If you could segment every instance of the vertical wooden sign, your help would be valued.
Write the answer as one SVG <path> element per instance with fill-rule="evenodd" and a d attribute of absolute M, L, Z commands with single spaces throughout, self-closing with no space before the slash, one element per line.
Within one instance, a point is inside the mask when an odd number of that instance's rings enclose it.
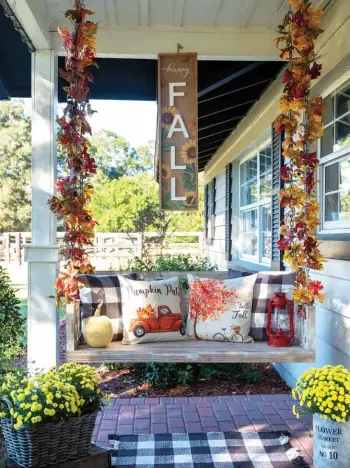
<path fill-rule="evenodd" d="M 197 108 L 197 53 L 174 53 L 172 54 L 158 54 L 158 111 L 159 177 L 161 209 L 183 211 L 198 210 L 198 163 Z"/>

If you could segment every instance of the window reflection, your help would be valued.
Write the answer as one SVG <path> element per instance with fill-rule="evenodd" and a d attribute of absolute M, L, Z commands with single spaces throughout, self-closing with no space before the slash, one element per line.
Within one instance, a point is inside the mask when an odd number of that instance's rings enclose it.
<path fill-rule="evenodd" d="M 257 220 L 257 210 L 256 209 L 243 212 L 242 221 L 242 230 L 243 237 L 242 253 L 253 256 L 257 255 L 258 251 Z"/>

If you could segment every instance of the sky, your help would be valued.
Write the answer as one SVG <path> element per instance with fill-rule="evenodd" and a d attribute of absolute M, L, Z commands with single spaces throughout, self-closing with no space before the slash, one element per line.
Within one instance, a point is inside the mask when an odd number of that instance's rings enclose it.
<path fill-rule="evenodd" d="M 133 147 L 146 145 L 151 140 L 155 141 L 156 135 L 156 127 L 157 109 L 156 102 L 140 101 L 91 100 L 92 109 L 97 111 L 90 120 L 93 133 L 103 129 L 115 131 L 118 135 L 127 139 Z M 29 114 L 31 111 L 31 99 L 25 99 L 25 109 Z M 60 107 L 64 107 L 63 103 Z"/>

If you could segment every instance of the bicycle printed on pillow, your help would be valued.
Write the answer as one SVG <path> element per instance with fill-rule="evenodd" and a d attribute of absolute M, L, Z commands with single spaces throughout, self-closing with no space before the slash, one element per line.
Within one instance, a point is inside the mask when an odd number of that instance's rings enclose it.
<path fill-rule="evenodd" d="M 222 333 L 220 332 L 216 333 L 213 337 L 215 341 L 224 342 L 236 342 L 243 343 L 243 337 L 241 333 L 240 334 L 241 328 L 240 326 L 232 326 L 230 330 L 231 330 L 232 335 L 227 335 L 226 332 L 227 328 L 222 328 Z"/>

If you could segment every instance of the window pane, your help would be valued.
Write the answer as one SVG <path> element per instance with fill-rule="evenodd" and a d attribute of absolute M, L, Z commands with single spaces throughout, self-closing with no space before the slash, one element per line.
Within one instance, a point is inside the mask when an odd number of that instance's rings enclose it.
<path fill-rule="evenodd" d="M 254 156 L 254 157 L 250 159 L 244 163 L 240 166 L 240 181 L 241 185 L 242 185 L 257 178 L 257 156 Z"/>
<path fill-rule="evenodd" d="M 350 157 L 340 162 L 340 190 L 341 188 L 340 197 L 340 209 L 339 220 L 350 220 Z"/>
<path fill-rule="evenodd" d="M 271 205 L 261 207 L 261 237 L 262 253 L 262 257 L 271 258 L 272 248 L 271 226 L 272 224 L 271 209 Z"/>
<path fill-rule="evenodd" d="M 271 170 L 270 172 L 266 174 L 260 178 L 260 199 L 263 200 L 268 198 L 271 196 L 272 180 L 272 175 Z"/>
<path fill-rule="evenodd" d="M 271 173 L 272 163 L 272 150 L 271 146 L 269 146 L 260 151 L 260 201 L 265 199 L 271 196 L 271 191 L 272 177 Z"/>
<path fill-rule="evenodd" d="M 271 146 L 269 146 L 260 151 L 260 175 L 264 174 L 266 172 L 271 171 L 272 159 L 272 150 Z"/>
<path fill-rule="evenodd" d="M 341 121 L 337 121 L 336 124 L 336 134 L 334 150 L 336 151 L 340 149 L 345 147 L 350 146 L 350 121 L 349 123 L 342 119 Z"/>
<path fill-rule="evenodd" d="M 349 221 L 350 219 L 350 191 L 346 192 L 340 192 L 340 208 L 339 219 L 343 221 Z"/>
<path fill-rule="evenodd" d="M 338 190 L 339 190 L 339 163 L 336 163 L 329 166 L 326 166 L 325 171 L 325 193 L 332 192 Z"/>
<path fill-rule="evenodd" d="M 339 193 L 334 193 L 336 194 L 326 195 L 325 198 L 325 221 L 338 221 L 339 217 Z"/>
<path fill-rule="evenodd" d="M 348 85 L 341 90 L 341 91 L 337 92 L 336 101 L 336 117 L 339 117 L 345 113 L 350 111 L 350 86 L 348 83 Z"/>
<path fill-rule="evenodd" d="M 325 105 L 326 105 L 323 118 L 324 122 L 324 125 L 326 125 L 332 121 L 334 120 L 334 100 L 335 100 L 334 96 L 330 96 L 325 99 Z"/>
<path fill-rule="evenodd" d="M 240 182 L 241 186 L 240 193 L 240 202 L 241 206 L 249 205 L 257 202 L 257 156 L 254 157 L 242 164 L 240 168 Z"/>
<path fill-rule="evenodd" d="M 334 124 L 331 125 L 324 129 L 324 134 L 321 140 L 321 157 L 325 156 L 329 154 L 333 153 L 334 133 Z"/>
<path fill-rule="evenodd" d="M 242 253 L 245 254 L 255 256 L 257 255 L 258 238 L 257 237 L 257 209 L 248 211 L 242 213 Z"/>

